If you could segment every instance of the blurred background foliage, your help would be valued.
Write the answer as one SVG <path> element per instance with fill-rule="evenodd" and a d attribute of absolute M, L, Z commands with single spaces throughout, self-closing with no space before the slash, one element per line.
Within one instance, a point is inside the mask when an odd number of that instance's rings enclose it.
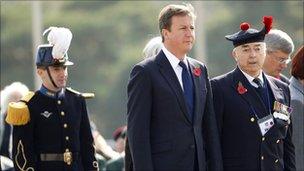
<path fill-rule="evenodd" d="M 157 17 L 162 7 L 171 3 L 183 3 L 171 1 L 48 1 L 41 2 L 42 10 L 42 30 L 52 26 L 69 27 L 73 33 L 73 38 L 69 52 L 69 58 L 76 64 L 69 68 L 69 85 L 75 89 L 84 92 L 95 92 L 95 98 L 87 101 L 91 119 L 95 122 L 98 128 L 106 138 L 110 138 L 114 129 L 126 123 L 126 103 L 127 99 L 126 88 L 130 71 L 133 65 L 142 59 L 142 50 L 149 39 L 159 34 Z M 288 33 L 294 41 L 296 49 L 303 44 L 303 1 L 201 1 L 199 8 L 194 6 L 196 11 L 201 11 L 203 15 L 196 19 L 203 21 L 201 25 L 197 25 L 196 29 L 203 29 L 205 37 L 196 39 L 205 42 L 205 61 L 209 69 L 209 76 L 213 77 L 229 71 L 234 68 L 235 64 L 231 57 L 232 43 L 225 40 L 224 36 L 238 31 L 240 22 L 248 21 L 253 28 L 259 29 L 263 28 L 262 15 L 272 15 L 274 19 L 274 27 L 282 30 Z M 1 1 L 1 88 L 15 81 L 20 81 L 26 84 L 30 89 L 34 91 L 34 75 L 33 58 L 34 54 L 32 44 L 32 1 Z M 200 56 L 192 51 L 191 55 L 195 57 Z M 290 76 L 287 69 L 283 74 Z M 42 43 L 46 43 L 45 36 Z"/>

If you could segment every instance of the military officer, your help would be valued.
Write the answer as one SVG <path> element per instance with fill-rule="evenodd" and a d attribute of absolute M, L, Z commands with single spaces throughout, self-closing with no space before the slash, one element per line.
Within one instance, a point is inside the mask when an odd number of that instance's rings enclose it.
<path fill-rule="evenodd" d="M 13 157 L 14 165 L 16 170 L 27 170 L 59 171 L 68 170 L 79 171 L 98 170 L 98 164 L 94 156 L 95 151 L 93 145 L 93 140 L 90 128 L 86 105 L 83 95 L 69 88 L 66 88 L 67 76 L 68 78 L 67 66 L 74 64 L 68 60 L 67 52 L 72 38 L 72 34 L 69 29 L 60 27 L 50 27 L 44 34 L 49 32 L 48 37 L 49 44 L 39 46 L 36 60 L 37 72 L 42 81 L 41 88 L 35 92 L 32 92 L 23 97 L 21 101 L 17 103 L 10 103 L 6 120 L 9 123 L 13 125 Z"/>
<path fill-rule="evenodd" d="M 272 21 L 272 17 L 268 16 L 264 18 L 264 28 L 259 31 L 250 27 L 249 23 L 242 23 L 240 26 L 241 30 L 234 34 L 226 36 L 226 39 L 233 42 L 234 48 L 232 53 L 237 65 L 234 70 L 221 76 L 212 79 L 211 83 L 214 96 L 214 106 L 220 135 L 224 170 L 240 170 L 269 171 L 295 170 L 295 155 L 294 146 L 291 139 L 292 131 L 292 125 L 290 117 L 291 108 L 289 107 L 290 103 L 290 93 L 287 85 L 279 80 L 269 76 L 262 72 L 262 68 L 266 53 L 266 46 L 264 42 L 265 35 L 271 29 Z"/>

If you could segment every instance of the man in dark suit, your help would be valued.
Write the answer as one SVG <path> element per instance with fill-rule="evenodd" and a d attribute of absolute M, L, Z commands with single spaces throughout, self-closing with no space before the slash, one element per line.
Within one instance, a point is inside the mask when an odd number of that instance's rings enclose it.
<path fill-rule="evenodd" d="M 218 135 L 212 101 L 212 96 L 206 66 L 202 63 L 185 55 L 191 50 L 195 39 L 194 26 L 195 18 L 192 7 L 189 3 L 188 5 L 168 5 L 160 12 L 159 19 L 159 27 L 164 45 L 158 55 L 149 58 L 135 65 L 131 73 L 128 88 L 128 133 L 127 133 L 134 170 L 206 170 L 208 166 L 209 169 L 216 170 L 222 169 Z"/>
<path fill-rule="evenodd" d="M 262 72 L 262 68 L 266 53 L 266 46 L 264 42 L 264 37 L 271 28 L 272 21 L 272 17 L 264 17 L 265 27 L 260 31 L 250 28 L 248 23 L 241 23 L 241 30 L 234 34 L 226 36 L 227 39 L 233 42 L 234 48 L 232 54 L 236 61 L 237 65 L 236 69 L 228 73 L 210 80 L 213 92 L 215 111 L 219 129 L 221 144 L 224 170 L 233 171 L 239 170 L 272 171 L 295 170 L 295 163 L 294 146 L 291 139 L 292 131 L 292 124 L 290 118 L 290 93 L 287 84 L 267 75 Z"/>
<path fill-rule="evenodd" d="M 35 92 L 30 92 L 22 98 L 20 102 L 16 103 L 10 103 L 9 106 L 6 121 L 13 125 L 13 158 L 15 170 L 22 171 L 27 170 L 60 171 L 87 171 L 98 170 L 98 164 L 94 156 L 95 152 L 93 145 L 93 138 L 91 132 L 84 96 L 78 92 L 66 87 L 68 74 L 67 67 L 74 64 L 68 60 L 67 52 L 72 38 L 72 34 L 69 29 L 60 27 L 50 27 L 48 36 L 49 44 L 39 46 L 36 60 L 37 72 L 42 81 L 41 88 Z"/>

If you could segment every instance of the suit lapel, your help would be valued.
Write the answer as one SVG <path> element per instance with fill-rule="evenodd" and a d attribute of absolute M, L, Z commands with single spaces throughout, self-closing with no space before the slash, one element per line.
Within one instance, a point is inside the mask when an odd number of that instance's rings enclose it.
<path fill-rule="evenodd" d="M 170 63 L 163 52 L 162 50 L 158 55 L 157 54 L 156 60 L 160 67 L 159 68 L 160 72 L 174 92 L 176 96 L 180 106 L 183 114 L 186 119 L 189 123 L 192 123 L 188 116 L 187 112 L 186 103 L 184 97 L 183 91 L 176 75 Z"/>
<path fill-rule="evenodd" d="M 188 62 L 190 66 L 190 70 L 193 80 L 195 98 L 194 105 L 195 109 L 194 110 L 194 122 L 197 121 L 200 121 L 200 118 L 204 112 L 199 112 L 202 111 L 203 111 L 205 107 L 205 99 L 206 93 L 204 94 L 203 92 L 207 92 L 203 90 L 206 90 L 205 81 L 206 81 L 203 77 L 202 71 L 199 76 L 194 74 L 196 72 L 193 70 L 198 69 L 200 69 L 201 71 L 200 65 L 196 64 L 198 65 L 196 66 L 195 62 L 188 58 Z"/>
<path fill-rule="evenodd" d="M 261 118 L 266 115 L 267 115 L 268 111 L 261 98 L 254 89 L 254 88 L 240 70 L 239 68 L 236 68 L 234 72 L 234 78 L 232 87 L 236 92 L 239 85 L 239 81 L 243 85 L 247 90 L 248 91 L 243 94 L 240 94 L 240 95 L 254 111 L 251 112 L 254 112 Z"/>

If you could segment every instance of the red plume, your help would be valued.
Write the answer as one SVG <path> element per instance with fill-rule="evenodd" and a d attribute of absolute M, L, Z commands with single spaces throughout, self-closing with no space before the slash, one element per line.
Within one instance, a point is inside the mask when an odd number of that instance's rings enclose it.
<path fill-rule="evenodd" d="M 244 31 L 248 30 L 250 28 L 250 24 L 245 22 L 240 24 L 240 29 Z"/>
<path fill-rule="evenodd" d="M 270 31 L 272 27 L 273 17 L 271 16 L 264 16 L 263 18 L 263 22 L 265 26 L 266 32 L 266 34 Z"/>

